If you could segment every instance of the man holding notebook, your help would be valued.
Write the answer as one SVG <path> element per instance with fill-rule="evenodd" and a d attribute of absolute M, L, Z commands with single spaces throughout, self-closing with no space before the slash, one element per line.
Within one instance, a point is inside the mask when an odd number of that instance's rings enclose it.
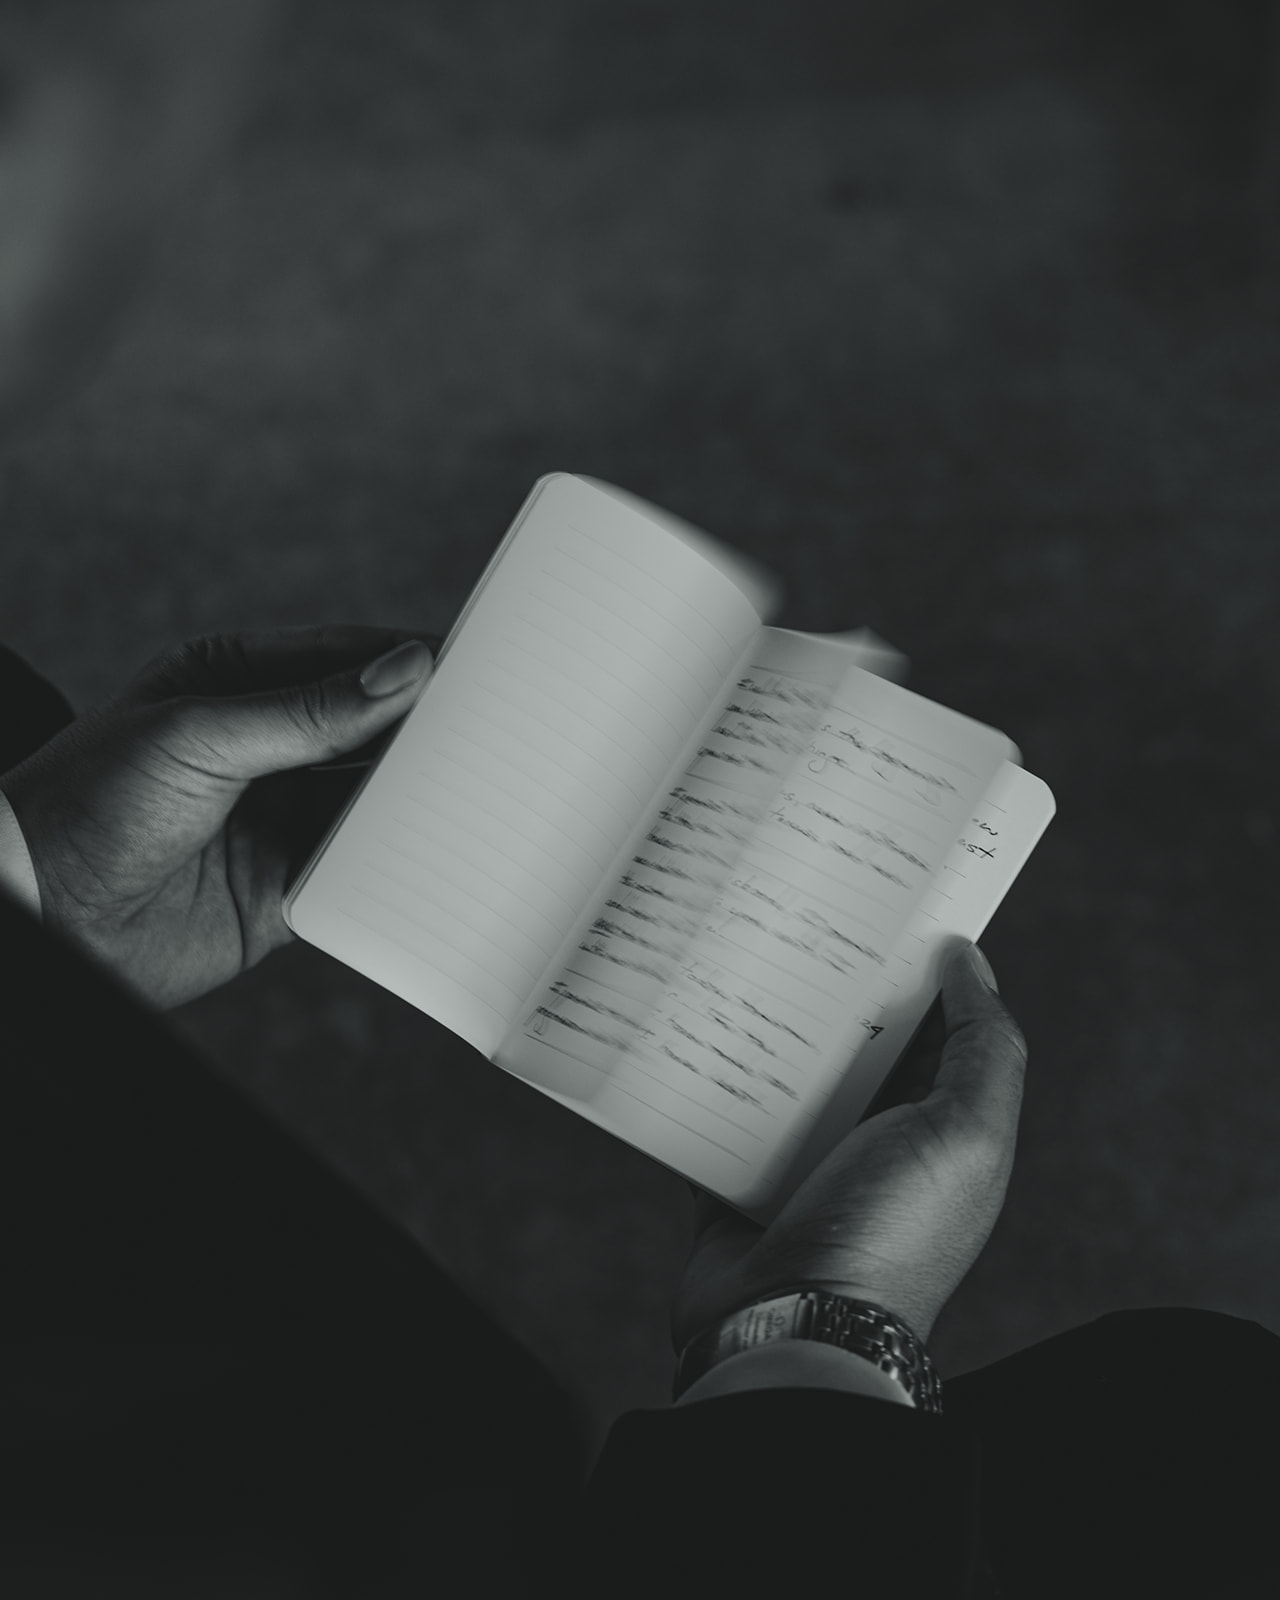
<path fill-rule="evenodd" d="M 1276 1486 L 1268 1468 L 1280 1406 L 1275 1338 L 1254 1325 L 1194 1310 L 1117 1314 L 965 1377 L 939 1379 L 927 1352 L 933 1321 L 983 1245 L 1000 1209 L 1013 1155 L 1024 1063 L 1022 1040 L 976 954 L 963 947 L 946 970 L 942 1055 L 921 1043 L 899 1095 L 838 1145 L 766 1230 L 702 1199 L 696 1239 L 673 1312 L 675 1404 L 619 1419 L 595 1466 L 583 1461 L 573 1406 L 522 1348 L 327 1169 L 231 1091 L 165 1027 L 163 1010 L 228 981 L 288 938 L 280 899 L 342 798 L 307 768 L 362 749 L 398 722 L 421 687 L 427 654 L 401 633 L 332 628 L 193 643 L 149 665 L 118 699 L 82 717 L 10 652 L 0 653 L 0 970 L 3 974 L 2 1255 L 10 1334 L 0 1386 L 0 1581 L 8 1592 L 323 1595 L 520 1592 L 768 1594 L 832 1587 L 913 1595 L 1242 1594 L 1270 1592 L 1280 1575 L 1267 1530 Z M 137 201 L 104 259 L 125 266 L 161 195 L 208 141 L 184 108 L 225 98 L 265 5 L 88 8 L 97 19 L 124 14 L 153 68 L 226 77 L 212 97 L 131 97 L 122 129 L 179 116 L 185 140 L 144 139 L 174 162 Z M 87 172 L 129 143 L 101 139 L 99 60 L 75 30 L 43 38 L 31 12 L 19 61 L 51 116 L 13 119 L 4 132 L 19 173 Z M 17 417 L 106 307 L 108 279 L 68 270 L 11 281 L 3 403 Z M 91 183 L 65 207 L 35 208 L 25 261 L 76 262 L 78 206 L 101 187 Z"/>
<path fill-rule="evenodd" d="M 963 949 L 947 970 L 942 1058 L 921 1047 L 896 1103 L 862 1122 L 765 1230 L 708 1202 L 673 1314 L 680 1396 L 673 1408 L 620 1419 L 574 1516 L 568 1505 L 580 1467 L 572 1407 L 525 1353 L 351 1191 L 231 1092 L 165 1028 L 162 1010 L 231 978 L 289 936 L 278 913 L 282 882 L 315 835 L 289 833 L 314 766 L 377 738 L 415 692 L 428 652 L 377 630 L 334 629 L 197 642 L 151 665 L 116 702 L 78 719 L 10 655 L 4 704 L 42 708 L 3 748 L 0 926 L 6 975 L 5 1278 L 24 1350 L 9 1357 L 3 1541 L 18 1573 L 45 1572 L 51 1551 L 81 1580 L 215 1569 L 359 1583 L 373 1570 L 426 1576 L 446 1548 L 513 1581 L 538 1570 L 588 1585 L 606 1562 L 611 1592 L 648 1592 L 675 1569 L 699 1581 L 783 1582 L 798 1558 L 823 1577 L 846 1570 L 957 1594 L 1010 1593 L 1132 1593 L 1137 1574 L 1264 1572 L 1267 1478 L 1219 1468 L 1207 1483 L 1195 1463 L 1238 1460 L 1241 1436 L 1268 1430 L 1277 1412 L 1275 1338 L 1251 1323 L 1189 1310 L 1109 1316 L 970 1376 L 940 1382 L 926 1351 L 933 1322 L 995 1224 L 1011 1166 L 1025 1060 L 1021 1039 L 975 950 Z M 1205 1347 L 1249 1371 L 1254 1408 L 1244 1414 L 1190 1374 Z"/>

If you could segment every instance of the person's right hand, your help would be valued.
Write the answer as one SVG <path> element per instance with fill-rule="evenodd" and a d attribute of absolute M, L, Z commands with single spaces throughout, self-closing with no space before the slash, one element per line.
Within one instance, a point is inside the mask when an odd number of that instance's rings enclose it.
<path fill-rule="evenodd" d="M 714 1322 L 781 1291 L 803 1284 L 874 1303 L 902 1318 L 921 1342 L 927 1342 L 936 1318 L 983 1248 L 1002 1207 L 1013 1162 L 1027 1051 L 1020 1029 L 983 973 L 990 970 L 976 946 L 966 945 L 954 954 L 945 972 L 942 994 L 945 1039 L 940 1052 L 922 1036 L 903 1061 L 908 1085 L 919 1097 L 875 1114 L 856 1126 L 800 1187 L 766 1230 L 704 1194 L 697 1197 L 695 1219 L 697 1234 L 672 1311 L 672 1334 L 677 1351 Z"/>

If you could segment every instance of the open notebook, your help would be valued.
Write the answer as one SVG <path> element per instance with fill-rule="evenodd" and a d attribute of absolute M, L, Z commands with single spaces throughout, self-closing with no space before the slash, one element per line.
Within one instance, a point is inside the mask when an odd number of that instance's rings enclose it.
<path fill-rule="evenodd" d="M 610 485 L 560 472 L 539 479 L 456 622 L 416 703 L 286 896 L 284 918 L 296 933 L 434 1017 L 495 1063 L 763 1222 L 866 1109 L 933 1002 L 955 937 L 977 939 L 1053 815 L 1054 800 L 1005 735 L 914 694 L 884 675 L 885 653 L 849 637 L 810 635 L 766 626 L 779 595 L 769 574 L 699 531 Z"/>

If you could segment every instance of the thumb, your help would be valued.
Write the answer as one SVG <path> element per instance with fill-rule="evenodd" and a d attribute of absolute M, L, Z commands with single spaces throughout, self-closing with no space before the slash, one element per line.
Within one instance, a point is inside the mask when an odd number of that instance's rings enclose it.
<path fill-rule="evenodd" d="M 210 767 L 212 758 L 220 775 L 243 781 L 330 759 L 363 745 L 406 714 L 433 667 L 432 653 L 421 640 L 410 640 L 364 666 L 339 672 L 321 679 L 232 698 L 190 698 L 183 703 L 185 733 L 200 744 L 201 766 Z"/>
<path fill-rule="evenodd" d="M 975 944 L 965 944 L 953 953 L 944 972 L 942 994 L 946 1039 L 934 1086 L 934 1095 L 949 1100 L 1002 1141 L 1016 1136 L 1028 1050 L 1020 1028 L 1000 998 L 989 963 Z"/>

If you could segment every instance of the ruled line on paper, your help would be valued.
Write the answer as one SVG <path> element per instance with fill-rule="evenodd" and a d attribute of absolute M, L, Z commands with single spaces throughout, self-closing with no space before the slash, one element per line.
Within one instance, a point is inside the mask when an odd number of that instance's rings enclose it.
<path fill-rule="evenodd" d="M 883 811 L 863 800 L 853 800 L 840 789 L 821 782 L 818 776 L 806 771 L 803 778 L 806 784 L 818 788 L 835 797 L 859 808 L 860 812 L 870 813 L 890 825 L 924 837 L 931 846 L 936 846 L 938 841 L 934 835 L 921 827 L 908 823 L 894 813 Z M 936 810 L 931 810 L 931 815 L 937 815 Z"/>
<path fill-rule="evenodd" d="M 438 879 L 463 894 L 474 896 L 479 904 L 496 914 L 502 914 L 503 909 L 480 899 L 472 882 L 460 884 L 434 865 L 429 865 L 402 847 L 381 836 L 374 841 L 378 847 L 390 850 L 412 863 L 425 874 Z M 512 893 L 508 883 L 473 863 L 465 862 L 471 874 L 477 873 L 502 889 L 507 899 L 514 899 L 553 930 L 557 939 L 562 937 L 560 927 L 533 903 L 522 896 Z M 526 934 L 531 943 L 538 944 L 537 940 Z M 392 816 L 391 821 L 400 820 Z"/>
<path fill-rule="evenodd" d="M 913 805 L 927 814 L 935 817 L 942 814 L 939 806 L 910 795 L 901 790 L 894 790 L 895 802 Z M 815 756 L 814 759 L 836 760 L 848 777 L 853 778 L 876 787 L 876 780 L 867 774 L 858 772 L 835 756 Z M 852 799 L 849 803 L 858 804 L 863 803 Z M 806 774 L 806 781 L 814 775 Z M 899 817 L 893 821 L 902 821 Z M 877 792 L 884 792 L 881 787 Z M 910 825 L 903 822 L 904 827 Z"/>
<path fill-rule="evenodd" d="M 743 787 L 740 781 L 736 782 L 708 768 L 694 773 L 688 770 L 681 776 L 692 783 L 709 785 L 733 795 L 753 808 L 759 814 L 752 820 L 756 823 L 762 821 L 767 812 L 770 802 L 767 792 L 762 790 L 754 793 Z M 695 754 L 689 766 L 697 765 L 701 758 L 699 754 Z"/>
<path fill-rule="evenodd" d="M 761 661 L 754 661 L 749 669 L 753 672 L 768 672 L 772 678 L 795 678 L 796 683 L 806 683 L 813 687 L 814 679 L 812 672 L 802 672 L 796 667 L 783 667 Z"/>
<path fill-rule="evenodd" d="M 740 1007 L 751 1016 L 728 1030 L 759 1049 L 771 1060 L 781 1060 L 776 1050 L 762 1044 L 756 1036 L 759 1023 L 781 1031 L 811 1051 L 819 1048 L 784 1018 L 788 1015 L 819 1024 L 825 1032 L 830 1030 L 830 1021 L 821 1021 L 793 991 L 784 998 L 765 983 L 747 979 L 728 962 L 709 954 L 697 963 L 704 976 L 686 970 L 660 979 L 660 984 L 675 982 L 679 992 L 667 996 L 655 1007 L 651 996 L 646 1003 L 646 1023 L 630 1022 L 633 1032 L 665 1033 L 669 1025 L 676 1025 L 668 1001 L 702 1021 L 717 1022 L 719 1012 L 705 1013 L 705 990 L 711 989 L 729 1009 Z M 620 1007 L 643 998 L 610 981 L 611 973 L 586 971 L 582 965 L 577 965 L 565 971 L 610 997 Z M 784 1017 L 769 1016 L 742 994 L 724 992 L 740 985 L 764 1003 L 766 996 L 781 1006 Z M 610 964 L 607 959 L 583 948 L 578 955 Z M 708 970 L 716 975 L 712 981 L 705 981 Z M 700 992 L 695 995 L 686 979 Z M 664 1067 L 669 1079 L 672 1070 Z"/>
<path fill-rule="evenodd" d="M 879 922 L 859 915 L 844 905 L 834 902 L 815 892 L 798 888 L 793 880 L 771 871 L 766 867 L 756 865 L 754 860 L 745 855 L 739 865 L 739 870 L 744 876 L 757 872 L 779 883 L 796 895 L 805 900 L 813 900 L 835 913 L 850 920 L 863 923 L 877 932 L 881 931 Z M 802 865 L 806 864 L 765 840 L 752 840 L 751 850 L 761 846 L 771 849 L 777 849 L 777 853 Z M 860 900 L 868 900 L 887 908 L 887 903 L 859 890 L 854 892 Z"/>
<path fill-rule="evenodd" d="M 555 550 L 576 568 L 587 570 L 622 593 L 629 602 L 636 601 L 664 621 L 677 627 L 696 644 L 695 634 L 704 637 L 711 633 L 727 651 L 735 648 L 706 613 L 705 608 L 692 602 L 685 591 L 676 588 L 614 547 L 609 547 L 606 559 L 629 567 L 643 583 L 651 584 L 671 598 L 675 605 L 652 602 L 639 592 L 640 585 L 630 589 L 622 579 L 625 575 L 601 569 L 580 553 L 565 550 L 563 546 L 553 546 Z M 709 580 L 703 572 L 696 575 L 685 573 L 686 583 L 698 593 Z M 600 557 L 605 551 L 599 540 L 587 540 L 586 547 L 592 556 Z M 734 584 L 735 594 L 757 620 L 754 610 Z M 716 570 L 716 579 L 721 583 L 734 583 L 728 575 Z M 699 643 L 698 647 L 709 660 L 713 654 Z M 564 524 L 571 531 L 577 531 L 572 524 Z"/>
<path fill-rule="evenodd" d="M 447 751 L 439 750 L 432 753 L 438 758 L 442 758 L 488 788 L 497 790 L 509 799 L 523 806 L 530 816 L 565 837 L 580 853 L 584 848 L 569 831 L 529 805 L 524 799 L 472 770 Z M 494 817 L 503 826 L 519 832 L 513 825 L 488 808 L 480 805 L 471 795 L 464 795 L 444 782 L 437 773 L 415 768 L 414 776 L 416 780 L 435 784 L 467 806 Z M 612 857 L 607 855 L 597 863 L 601 872 Z M 586 883 L 587 888 L 594 887 L 594 879 Z M 411 794 L 407 797 L 416 801 L 418 797 Z"/>
<path fill-rule="evenodd" d="M 659 1086 L 671 1095 L 684 1100 L 701 1111 L 716 1117 L 736 1132 L 759 1142 L 761 1136 L 746 1127 L 725 1112 L 676 1087 L 667 1079 L 647 1069 L 636 1060 L 634 1052 L 626 1050 L 624 1061 L 620 1064 L 629 1072 L 634 1071 Z"/>
<path fill-rule="evenodd" d="M 635 684 L 628 684 L 614 672 L 592 657 L 575 653 L 575 657 L 581 671 L 585 671 L 588 666 L 594 674 L 610 678 L 626 692 L 633 693 L 635 688 Z M 582 685 L 560 666 L 543 655 L 525 645 L 521 645 L 512 649 L 517 649 L 523 654 L 556 672 L 574 685 L 578 689 L 582 689 Z M 683 737 L 684 730 L 659 711 L 665 724 L 676 737 Z M 530 630 L 535 632 L 540 639 L 546 638 L 543 630 L 535 629 L 532 623 L 527 623 L 527 619 L 521 618 L 517 620 L 525 621 Z M 599 696 L 593 697 L 599 699 L 601 704 L 608 705 L 611 703 Z M 658 750 L 663 748 L 649 736 L 646 735 Z"/>
<path fill-rule="evenodd" d="M 742 983 L 799 1012 L 805 1013 L 806 1007 L 795 999 L 794 993 L 784 994 L 771 988 L 753 977 L 749 979 L 743 974 L 734 969 L 718 958 L 714 960 L 708 959 L 708 964 L 725 973 Z"/>
<path fill-rule="evenodd" d="M 540 973 L 530 969 L 504 946 L 497 944 L 489 933 L 457 914 L 449 913 L 451 922 L 482 941 L 495 953 L 529 975 L 530 987 L 536 980 Z M 367 896 L 412 924 L 440 943 L 449 944 L 419 919 L 360 884 L 350 884 L 350 888 Z M 367 859 L 362 863 L 368 870 L 402 887 L 394 876 Z M 493 978 L 495 982 L 503 983 L 501 979 Z M 447 947 L 456 950 L 456 945 Z"/>
<path fill-rule="evenodd" d="M 839 998 L 809 979 L 800 977 L 776 961 L 754 950 L 749 950 L 729 937 L 725 932 L 717 932 L 712 936 L 719 939 L 741 954 L 754 956 L 758 960 L 778 971 L 783 972 L 791 983 L 800 983 L 834 1004 L 839 1004 Z M 797 1005 L 793 998 L 788 1004 Z"/>
<path fill-rule="evenodd" d="M 576 912 L 579 908 L 556 889 L 507 852 L 503 851 L 487 838 L 465 824 L 455 824 L 451 822 L 446 825 L 451 831 L 456 828 L 466 832 L 493 853 L 500 855 L 562 902 L 572 912 Z M 419 829 L 397 817 L 393 816 L 389 819 L 397 822 L 416 837 L 425 838 L 430 837 Z M 448 849 L 447 845 L 441 843 L 441 848 Z M 407 796 L 411 801 L 415 797 Z M 484 870 L 476 867 L 477 871 Z"/>
<path fill-rule="evenodd" d="M 629 820 L 627 814 L 619 810 L 616 806 L 606 799 L 582 779 L 574 777 L 573 782 L 574 788 L 584 791 L 599 801 L 601 806 L 607 809 L 625 822 Z M 503 731 L 502 738 L 513 740 L 531 750 L 543 760 L 550 760 L 547 754 L 530 741 L 514 733 L 508 733 Z M 482 713 L 464 704 L 459 709 L 466 710 L 474 710 L 481 726 L 493 726 L 486 723 Z M 459 732 L 450 724 L 446 724 L 447 731 L 456 734 Z M 539 784 L 538 786 L 546 789 L 547 785 Z M 572 745 L 572 741 L 564 740 L 565 743 Z M 622 785 L 633 793 L 628 786 Z M 498 753 L 490 751 L 490 755 Z M 480 745 L 482 749 L 487 747 Z"/>
<path fill-rule="evenodd" d="M 740 1161 L 745 1162 L 751 1159 L 740 1152 L 722 1144 L 701 1131 L 689 1127 L 686 1122 L 641 1097 L 617 1082 L 611 1085 L 612 1090 L 636 1101 L 657 1115 L 661 1116 L 674 1123 L 686 1133 L 691 1134 L 724 1153 Z"/>
<path fill-rule="evenodd" d="M 638 766 L 645 765 L 631 753 L 626 745 L 598 723 L 585 716 L 575 707 L 571 707 L 572 714 L 582 721 L 584 725 L 592 729 L 599 737 L 623 751 Z M 628 717 L 626 721 L 627 728 L 632 734 L 644 739 L 665 758 L 665 753 L 660 745 L 648 734 Z M 612 706 L 583 685 L 574 685 L 579 694 L 588 696 L 614 713 L 615 720 L 621 716 L 621 710 L 617 705 Z M 525 685 L 519 674 L 495 661 L 490 661 L 486 666 L 504 673 L 518 682 L 524 687 Z M 475 686 L 487 689 L 501 697 L 498 691 L 492 690 L 478 680 L 473 680 Z M 551 728 L 552 733 L 557 731 L 539 717 L 535 718 L 544 726 Z M 663 772 L 668 764 L 664 758 Z M 554 702 L 564 707 L 565 702 Z M 558 737 L 567 738 L 562 732 Z M 512 700 L 506 704 L 515 705 Z M 534 690 L 535 699 L 538 693 Z"/>
<path fill-rule="evenodd" d="M 338 913 L 356 922 L 387 942 L 396 946 L 428 969 L 432 976 L 437 978 L 441 976 L 441 969 L 428 960 L 419 952 L 393 934 L 362 917 L 344 905 L 337 905 Z M 499 1010 L 493 1003 L 460 981 L 446 975 L 447 980 L 493 1011 Z M 518 1000 L 525 998 L 494 976 L 491 981 Z M 350 887 L 366 894 L 377 903 L 381 904 L 378 897 L 356 885 Z M 422 929 L 428 936 L 435 938 L 437 943 L 445 944 L 428 930 Z M 387 907 L 394 912 L 396 908 Z"/>
<path fill-rule="evenodd" d="M 741 1160 L 751 1159 L 728 1147 L 720 1144 L 705 1133 L 689 1127 L 687 1123 L 620 1083 L 611 1071 L 600 1068 L 597 1063 L 588 1059 L 566 1044 L 556 1044 L 555 1050 L 588 1067 L 608 1080 L 611 1090 L 625 1095 L 710 1144 Z M 687 1100 L 701 1111 L 725 1122 L 737 1132 L 758 1143 L 762 1142 L 761 1136 L 733 1121 L 730 1117 L 677 1089 L 666 1080 L 643 1070 L 629 1057 L 626 1064 L 628 1070 L 637 1071 L 671 1095 Z"/>
<path fill-rule="evenodd" d="M 794 997 L 781 994 L 753 978 L 749 979 L 717 957 L 713 960 L 705 957 L 707 964 L 752 989 L 757 990 L 771 999 L 800 1011 L 805 1009 Z M 566 967 L 565 971 L 599 987 L 622 999 L 632 999 L 625 991 L 609 983 L 603 976 L 594 976 L 575 967 Z"/>
<path fill-rule="evenodd" d="M 456 738 L 460 739 L 505 765 L 509 765 L 502 755 L 468 735 L 462 733 L 451 725 L 446 725 L 445 730 Z M 605 830 L 576 808 L 570 807 L 575 817 L 585 825 L 590 827 L 604 839 L 611 859 L 616 849 L 616 843 Z M 438 746 L 436 754 L 444 754 L 464 771 L 471 771 L 465 765 L 447 753 L 443 746 Z M 560 799 L 547 785 L 543 784 L 538 786 L 546 793 Z M 488 786 L 493 780 L 472 774 Z"/>
<path fill-rule="evenodd" d="M 785 850 L 771 839 L 762 835 L 752 840 L 750 848 L 753 851 L 763 848 L 773 851 L 787 859 L 813 872 L 821 874 L 823 869 Z M 798 889 L 794 884 L 785 879 L 780 879 L 793 889 L 795 893 L 818 900 L 828 908 L 862 921 L 868 920 L 858 917 L 841 906 L 807 890 Z M 893 910 L 888 902 L 868 892 L 850 885 L 843 885 L 861 901 L 869 901 L 887 910 Z M 744 867 L 743 871 L 749 871 L 750 867 Z M 759 869 L 768 872 L 767 868 Z"/>
<path fill-rule="evenodd" d="M 497 691 L 477 680 L 472 680 L 468 685 L 468 691 L 478 690 L 491 696 L 526 720 L 531 720 L 546 731 L 551 737 L 566 745 L 577 754 L 588 758 L 591 765 L 599 769 L 606 766 L 593 751 L 562 732 L 535 712 L 527 711 L 515 706 Z M 624 788 L 642 805 L 650 797 L 638 792 L 629 783 L 610 768 L 611 773 Z M 518 735 L 504 732 L 505 737 L 520 739 L 521 743 L 530 744 Z M 620 749 L 626 750 L 615 738 L 609 740 Z M 547 752 L 539 751 L 540 755 L 547 759 Z M 585 783 L 581 786 L 593 792 Z"/>
<path fill-rule="evenodd" d="M 733 649 L 732 644 L 709 619 L 704 616 L 678 591 L 621 551 L 610 547 L 610 557 L 626 565 L 674 597 L 686 611 L 694 617 L 698 626 L 715 633 L 727 649 Z M 590 548 L 597 549 L 601 548 L 599 541 L 592 538 L 574 524 L 566 522 L 565 526 L 586 539 Z M 576 562 L 580 557 L 562 546 L 554 546 L 558 551 Z M 687 550 L 682 541 L 682 550 Z"/>
<path fill-rule="evenodd" d="M 770 957 L 756 950 L 744 946 L 731 938 L 724 932 L 705 926 L 697 937 L 700 943 L 709 938 L 717 939 L 739 954 L 750 957 L 783 974 L 791 985 L 801 984 L 834 1004 L 840 1004 L 839 999 L 811 980 L 800 976 Z M 799 1010 L 806 1010 L 805 1004 L 794 997 L 778 995 L 753 978 L 749 980 L 735 973 L 741 981 L 768 993 Z M 625 997 L 626 991 L 600 979 L 591 979 L 603 987 Z M 708 955 L 703 958 L 727 971 L 731 970 L 715 957 Z M 596 954 L 588 949 L 583 953 Z M 590 938 L 590 929 L 585 937 Z M 637 940 L 643 944 L 647 941 Z"/>
<path fill-rule="evenodd" d="M 852 722 L 859 723 L 892 740 L 897 744 L 908 746 L 921 752 L 936 761 L 952 766 L 974 780 L 979 775 L 956 758 L 947 756 L 918 741 L 909 738 L 873 721 L 861 713 L 853 711 L 833 701 L 828 709 L 840 713 Z"/>
<path fill-rule="evenodd" d="M 530 589 L 521 600 L 534 600 L 602 640 L 608 647 L 611 656 L 616 657 L 620 656 L 632 662 L 646 674 L 655 673 L 654 663 L 644 660 L 625 649 L 583 620 L 580 613 L 558 605 Z M 678 689 L 659 673 L 663 686 L 684 708 L 691 718 L 695 718 L 702 713 L 698 707 L 690 706 Z M 514 620 L 522 622 L 536 631 L 544 631 L 541 625 L 517 610 L 514 614 Z"/>
<path fill-rule="evenodd" d="M 540 569 L 544 574 L 590 603 L 597 609 L 605 612 L 644 637 L 656 647 L 661 646 L 662 641 L 649 635 L 624 613 L 617 611 L 586 591 L 545 569 Z M 670 630 L 680 631 L 676 620 L 634 595 L 628 595 L 629 600 L 644 607 L 660 617 Z M 708 664 L 713 678 L 717 683 L 723 675 L 723 667 L 718 667 L 714 658 L 698 645 L 695 639 L 688 637 L 686 642 L 690 642 Z"/>

